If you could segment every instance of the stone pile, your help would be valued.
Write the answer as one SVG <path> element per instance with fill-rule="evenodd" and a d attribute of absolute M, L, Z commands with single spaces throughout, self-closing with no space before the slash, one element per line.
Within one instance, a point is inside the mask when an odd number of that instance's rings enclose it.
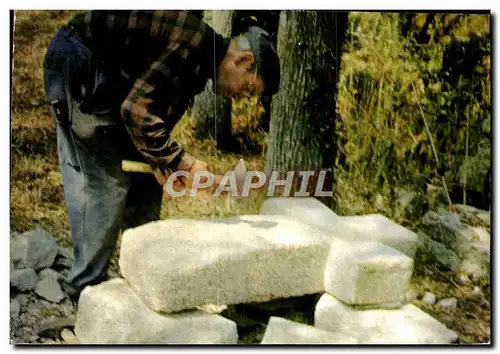
<path fill-rule="evenodd" d="M 457 339 L 456 334 L 415 306 L 407 304 L 405 294 L 413 269 L 413 258 L 417 245 L 417 235 L 381 215 L 340 217 L 313 198 L 271 198 L 264 202 L 260 214 L 209 220 L 180 219 L 159 221 L 128 230 L 123 234 L 119 262 L 123 279 L 116 279 L 84 289 L 80 298 L 74 333 L 82 344 L 235 344 L 239 341 L 236 323 L 216 313 L 207 313 L 206 308 L 223 308 L 227 305 L 253 303 L 318 293 L 324 293 L 316 307 L 313 327 L 277 317 L 270 317 L 261 344 L 368 344 L 372 343 L 407 344 L 451 343 Z"/>
<path fill-rule="evenodd" d="M 26 293 L 32 291 L 45 300 L 55 303 L 60 303 L 65 297 L 58 280 L 66 273 L 71 265 L 73 255 L 71 250 L 59 247 L 57 241 L 51 234 L 40 228 L 36 228 L 35 230 L 16 235 L 12 238 L 10 246 L 10 259 L 11 263 L 10 276 L 10 284 L 11 290 L 17 294 Z"/>
<path fill-rule="evenodd" d="M 483 211 L 470 206 L 456 205 L 449 210 L 442 208 L 436 211 L 429 211 L 423 218 L 419 232 L 419 245 L 424 252 L 433 256 L 439 264 L 457 272 L 462 272 L 476 278 L 488 278 L 490 274 L 491 241 L 490 232 L 490 215 L 488 211 Z"/>
<path fill-rule="evenodd" d="M 36 342 L 47 339 L 43 337 L 44 328 L 37 329 L 38 323 L 44 320 L 49 313 L 65 316 L 71 315 L 74 311 L 71 302 L 62 290 L 59 281 L 63 276 L 67 275 L 73 259 L 73 253 L 71 249 L 59 247 L 55 237 L 39 227 L 34 230 L 19 234 L 13 234 L 10 241 L 10 303 L 11 331 L 16 333 L 10 337 L 12 341 L 16 343 Z M 69 337 L 66 330 L 65 336 Z"/>

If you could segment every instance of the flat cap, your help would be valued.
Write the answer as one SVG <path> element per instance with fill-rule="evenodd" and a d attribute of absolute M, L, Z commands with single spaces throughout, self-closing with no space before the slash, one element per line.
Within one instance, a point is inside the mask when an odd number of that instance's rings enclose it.
<path fill-rule="evenodd" d="M 256 26 L 248 27 L 248 31 L 245 34 L 250 44 L 251 49 L 255 57 L 257 73 L 261 76 L 264 82 L 264 89 L 263 96 L 271 96 L 278 92 L 280 84 L 280 61 L 276 50 L 268 33 L 263 29 Z"/>

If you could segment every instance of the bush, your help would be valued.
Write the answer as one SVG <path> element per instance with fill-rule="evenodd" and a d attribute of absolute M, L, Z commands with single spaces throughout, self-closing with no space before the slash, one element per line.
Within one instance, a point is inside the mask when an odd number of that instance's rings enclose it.
<path fill-rule="evenodd" d="M 349 32 L 341 69 L 338 104 L 340 119 L 337 132 L 339 139 L 339 157 L 337 193 L 339 212 L 352 213 L 378 210 L 390 216 L 397 215 L 395 189 L 408 186 L 422 196 L 428 184 L 442 185 L 441 176 L 445 179 L 447 187 L 451 190 L 466 183 L 466 190 L 483 191 L 483 181 L 490 166 L 490 143 L 489 139 L 491 104 L 489 57 L 490 53 L 489 16 L 474 15 L 455 17 L 448 36 L 438 36 L 450 21 L 445 15 L 439 16 L 428 29 L 428 43 L 418 44 L 414 36 L 401 34 L 401 15 L 380 13 L 351 13 Z M 375 201 L 380 193 L 385 201 L 383 208 Z M 422 201 L 420 207 L 426 207 L 425 198 L 416 198 Z M 432 141 L 435 145 L 438 161 L 433 151 Z"/>

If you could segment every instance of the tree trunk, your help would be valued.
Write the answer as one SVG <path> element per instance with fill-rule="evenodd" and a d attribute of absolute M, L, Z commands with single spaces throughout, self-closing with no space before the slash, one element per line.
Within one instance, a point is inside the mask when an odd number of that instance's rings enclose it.
<path fill-rule="evenodd" d="M 232 129 L 231 116 L 231 100 L 215 94 L 212 89 L 213 85 L 212 80 L 209 80 L 204 91 L 195 97 L 192 109 L 191 114 L 198 122 L 198 133 L 203 136 L 209 135 L 215 139 L 219 148 L 225 149 L 229 148 Z M 235 10 L 205 10 L 203 18 L 205 22 L 211 26 L 214 30 L 225 37 L 231 37 L 232 27 Z"/>
<path fill-rule="evenodd" d="M 266 159 L 266 172 L 279 171 L 282 178 L 286 176 L 286 172 L 293 171 L 305 170 L 315 172 L 314 178 L 310 178 L 310 195 L 314 194 L 317 178 L 321 170 L 326 172 L 322 191 L 333 191 L 333 171 L 336 154 L 335 124 L 337 119 L 336 104 L 341 52 L 347 26 L 347 13 L 328 11 L 282 11 L 279 24 L 277 49 L 281 62 L 281 85 L 279 93 L 274 96 L 271 108 L 271 118 L 268 149 Z M 330 207 L 334 207 L 333 197 L 319 198 Z"/>

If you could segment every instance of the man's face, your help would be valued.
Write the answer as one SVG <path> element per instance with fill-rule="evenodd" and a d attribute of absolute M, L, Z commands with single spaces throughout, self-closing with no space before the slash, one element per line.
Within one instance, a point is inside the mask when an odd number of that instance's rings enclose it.
<path fill-rule="evenodd" d="M 217 93 L 229 98 L 238 99 L 244 97 L 249 97 L 259 95 L 262 93 L 264 86 L 262 78 L 258 76 L 254 68 L 254 57 L 252 52 L 246 51 L 239 51 L 229 48 L 229 49 L 219 68 L 219 73 L 216 85 Z"/>

